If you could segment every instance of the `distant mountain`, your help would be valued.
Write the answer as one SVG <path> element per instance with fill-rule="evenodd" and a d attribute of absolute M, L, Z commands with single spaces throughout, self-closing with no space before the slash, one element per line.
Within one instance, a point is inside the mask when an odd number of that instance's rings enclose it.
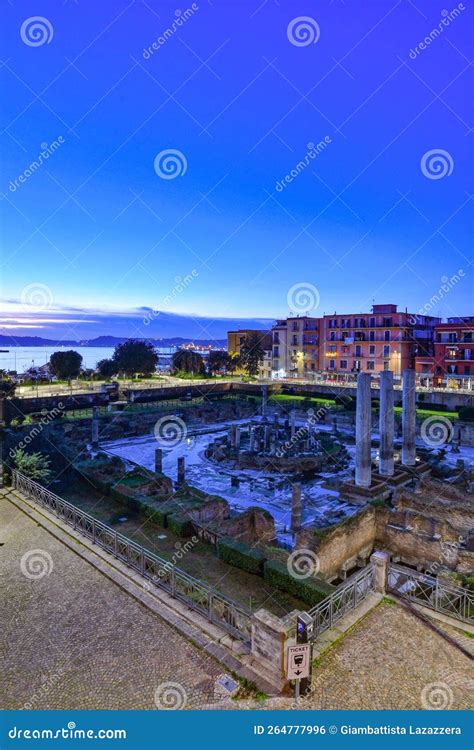
<path fill-rule="evenodd" d="M 100 336 L 90 340 L 65 340 L 45 339 L 38 337 L 18 336 L 12 337 L 10 336 L 0 335 L 0 348 L 7 347 L 49 347 L 53 346 L 68 347 L 77 347 L 81 346 L 94 347 L 114 347 L 126 340 L 130 337 Z M 167 347 L 178 346 L 190 343 L 194 343 L 204 346 L 211 345 L 215 347 L 227 347 L 227 339 L 218 340 L 212 339 L 192 339 L 180 337 L 173 338 L 148 339 L 142 338 L 154 346 L 159 347 Z"/>
<path fill-rule="evenodd" d="M 146 339 L 163 346 L 173 344 L 191 342 L 221 345 L 227 338 L 227 331 L 244 328 L 261 330 L 270 328 L 274 319 L 244 318 L 216 318 L 157 311 L 145 306 L 121 312 L 112 312 L 100 310 L 69 308 L 48 309 L 45 313 L 26 312 L 21 310 L 2 313 L 2 319 L 7 326 L 0 337 L 0 346 L 15 346 L 75 345 L 86 343 L 90 346 L 112 346 L 128 338 Z"/>

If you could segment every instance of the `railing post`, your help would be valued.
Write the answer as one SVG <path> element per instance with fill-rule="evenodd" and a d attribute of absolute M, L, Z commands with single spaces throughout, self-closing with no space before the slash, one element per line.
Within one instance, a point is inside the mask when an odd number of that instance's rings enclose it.
<path fill-rule="evenodd" d="M 376 551 L 371 555 L 370 560 L 374 567 L 374 591 L 377 593 L 385 594 L 387 589 L 388 570 L 390 557 L 388 553 L 380 551 Z"/>
<path fill-rule="evenodd" d="M 96 523 L 95 519 L 93 519 L 92 524 L 92 543 L 95 544 L 96 544 Z"/>
<path fill-rule="evenodd" d="M 437 577 L 435 578 L 434 605 L 435 611 L 439 611 L 439 582 Z"/>

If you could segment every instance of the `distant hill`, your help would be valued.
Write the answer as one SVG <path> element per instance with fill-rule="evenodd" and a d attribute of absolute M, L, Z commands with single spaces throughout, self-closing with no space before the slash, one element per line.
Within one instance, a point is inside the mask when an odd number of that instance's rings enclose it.
<path fill-rule="evenodd" d="M 13 336 L 0 335 L 0 348 L 19 347 L 49 347 L 53 346 L 68 347 L 88 346 L 89 347 L 114 347 L 126 340 L 130 337 L 100 336 L 90 340 L 65 340 L 47 339 L 39 337 L 19 336 L 11 337 Z M 196 343 L 203 346 L 211 345 L 215 347 L 227 347 L 227 339 L 218 340 L 210 339 L 192 339 L 180 337 L 174 337 L 172 338 L 163 338 L 157 339 L 153 338 L 141 339 L 150 342 L 153 346 L 164 347 L 178 346 L 190 343 Z"/>

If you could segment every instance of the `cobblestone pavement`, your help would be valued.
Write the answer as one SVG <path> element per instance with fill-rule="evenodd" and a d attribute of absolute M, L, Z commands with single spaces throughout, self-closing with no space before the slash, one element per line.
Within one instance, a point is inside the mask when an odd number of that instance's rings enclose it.
<path fill-rule="evenodd" d="M 374 609 L 326 653 L 314 671 L 312 685 L 313 691 L 308 699 L 300 702 L 299 708 L 324 709 L 434 709 L 438 708 L 471 709 L 474 698 L 474 662 L 415 617 L 400 606 L 382 603 Z M 474 641 L 456 629 L 443 625 L 442 629 L 467 650 L 474 654 Z M 277 698 L 266 702 L 266 708 L 285 708 L 292 704 L 292 700 Z"/>
<path fill-rule="evenodd" d="M 0 708 L 75 709 L 156 709 L 155 697 L 161 707 L 179 706 L 197 708 L 221 698 L 222 689 L 214 686 L 216 679 L 225 672 L 221 665 L 178 634 L 168 625 L 6 500 L 0 498 L 0 633 Z M 42 577 L 27 577 L 46 572 Z"/>
<path fill-rule="evenodd" d="M 223 690 L 216 685 L 216 679 L 225 672 L 219 664 L 188 641 L 2 497 L 0 503 L 0 598 L 8 605 L 0 608 L 0 708 L 154 709 L 156 696 L 160 707 L 213 708 L 293 708 L 290 697 L 268 699 L 263 703 L 233 701 L 223 697 Z M 474 695 L 474 663 L 413 615 L 397 605 L 381 604 L 362 620 L 323 656 L 313 675 L 313 693 L 297 707 L 312 709 L 378 709 L 471 708 Z M 474 653 L 474 641 L 457 630 L 442 626 L 460 645 Z M 47 570 L 46 576 L 32 577 Z M 42 551 L 36 557 L 30 551 Z"/>

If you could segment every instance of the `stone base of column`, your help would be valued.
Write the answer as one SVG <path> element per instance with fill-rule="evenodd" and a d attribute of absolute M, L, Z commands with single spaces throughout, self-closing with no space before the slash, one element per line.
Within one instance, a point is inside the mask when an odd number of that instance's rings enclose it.
<path fill-rule="evenodd" d="M 379 499 L 386 500 L 390 498 L 392 490 L 388 485 L 384 478 L 376 476 L 372 476 L 371 485 L 367 488 L 356 485 L 355 482 L 346 482 L 341 485 L 340 490 L 340 495 L 341 499 L 349 501 L 356 504 L 364 504 L 371 500 Z"/>

